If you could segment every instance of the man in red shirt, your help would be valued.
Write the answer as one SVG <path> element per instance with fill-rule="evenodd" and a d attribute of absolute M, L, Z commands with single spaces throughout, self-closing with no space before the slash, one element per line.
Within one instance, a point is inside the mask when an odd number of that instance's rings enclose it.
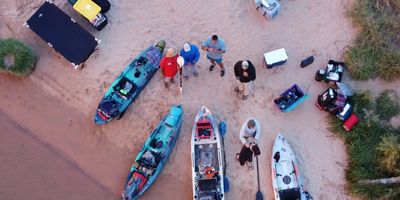
<path fill-rule="evenodd" d="M 179 55 L 177 55 L 177 53 L 174 48 L 169 48 L 166 53 L 165 57 L 162 58 L 160 62 L 160 66 L 161 68 L 162 74 L 165 78 L 164 83 L 164 85 L 167 89 L 169 86 L 170 81 L 172 84 L 174 81 L 174 79 L 179 69 L 179 66 L 177 62 L 177 59 Z"/>

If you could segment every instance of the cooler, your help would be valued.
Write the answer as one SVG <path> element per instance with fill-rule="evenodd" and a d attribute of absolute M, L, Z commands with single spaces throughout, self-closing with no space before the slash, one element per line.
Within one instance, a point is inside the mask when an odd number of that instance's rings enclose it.
<path fill-rule="evenodd" d="M 269 69 L 274 67 L 280 65 L 284 64 L 287 60 L 288 58 L 286 51 L 284 48 L 282 48 L 280 49 L 265 53 L 264 55 L 264 59 L 267 67 Z"/>

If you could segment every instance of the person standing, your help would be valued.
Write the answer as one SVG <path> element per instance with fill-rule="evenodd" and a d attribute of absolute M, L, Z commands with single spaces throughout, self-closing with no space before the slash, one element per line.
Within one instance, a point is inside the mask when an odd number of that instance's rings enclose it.
<path fill-rule="evenodd" d="M 261 127 L 259 123 L 256 119 L 252 118 L 248 118 L 241 128 L 239 137 L 241 141 L 245 146 L 249 147 L 249 145 L 252 141 L 253 142 L 257 143 L 261 134 Z"/>
<path fill-rule="evenodd" d="M 224 66 L 222 61 L 223 59 L 223 55 L 226 51 L 226 46 L 224 40 L 220 38 L 216 35 L 213 35 L 205 41 L 202 46 L 202 50 L 207 51 L 207 57 L 210 61 L 211 62 L 211 66 L 209 68 L 210 71 L 213 71 L 214 68 L 217 63 L 220 66 L 221 70 L 220 76 L 223 77 L 225 73 Z"/>
<path fill-rule="evenodd" d="M 179 64 L 178 66 L 177 60 L 178 56 L 176 50 L 172 48 L 169 48 L 166 53 L 165 57 L 162 58 L 160 62 L 160 66 L 162 73 L 162 74 L 164 77 L 164 85 L 167 89 L 169 87 L 169 83 L 174 83 L 174 79 L 179 69 Z"/>
<path fill-rule="evenodd" d="M 242 61 L 238 61 L 234 66 L 234 71 L 236 78 L 239 82 L 239 86 L 235 87 L 234 91 L 238 93 L 242 93 L 242 99 L 245 100 L 249 97 L 248 96 L 252 94 L 253 90 L 254 81 L 256 78 L 256 71 L 254 65 L 248 60 L 244 60 Z"/>
<path fill-rule="evenodd" d="M 189 78 L 190 74 L 193 74 L 194 76 L 198 76 L 198 74 L 196 64 L 198 62 L 200 55 L 200 53 L 196 45 L 188 43 L 184 43 L 183 47 L 180 52 L 180 57 L 181 55 L 184 59 L 183 76 L 183 77 L 188 78 Z"/>

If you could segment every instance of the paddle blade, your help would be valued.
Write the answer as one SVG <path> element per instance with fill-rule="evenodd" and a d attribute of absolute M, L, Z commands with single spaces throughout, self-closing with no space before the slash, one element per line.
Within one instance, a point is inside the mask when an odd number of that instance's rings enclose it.
<path fill-rule="evenodd" d="M 219 130 L 223 138 L 225 136 L 227 127 L 225 122 L 223 121 L 221 121 L 218 126 L 219 128 Z"/>
<path fill-rule="evenodd" d="M 256 200 L 263 200 L 263 195 L 261 191 L 258 191 L 256 194 Z"/>
<path fill-rule="evenodd" d="M 224 190 L 225 194 L 227 191 L 228 193 L 230 188 L 229 184 L 229 180 L 225 175 L 224 178 Z"/>
<path fill-rule="evenodd" d="M 306 200 L 313 200 L 313 198 L 306 190 L 305 193 Z"/>
<path fill-rule="evenodd" d="M 178 66 L 179 64 L 180 66 L 181 68 L 184 64 L 184 58 L 181 56 L 180 55 L 177 59 Z"/>

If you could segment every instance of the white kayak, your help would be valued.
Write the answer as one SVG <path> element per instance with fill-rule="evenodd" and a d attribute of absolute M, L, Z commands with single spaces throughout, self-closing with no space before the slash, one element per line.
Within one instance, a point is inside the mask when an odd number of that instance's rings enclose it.
<path fill-rule="evenodd" d="M 304 190 L 300 176 L 297 162 L 294 154 L 287 140 L 280 134 L 278 134 L 275 140 L 274 145 L 272 151 L 271 168 L 272 174 L 272 180 L 275 200 L 305 200 L 309 199 L 308 194 Z"/>
<path fill-rule="evenodd" d="M 191 149 L 192 161 L 193 195 L 193 199 L 198 200 L 224 200 L 224 176 L 225 166 L 223 144 L 223 140 L 215 119 L 211 112 L 204 106 L 203 106 L 197 114 L 194 121 L 194 125 L 192 131 Z"/>

